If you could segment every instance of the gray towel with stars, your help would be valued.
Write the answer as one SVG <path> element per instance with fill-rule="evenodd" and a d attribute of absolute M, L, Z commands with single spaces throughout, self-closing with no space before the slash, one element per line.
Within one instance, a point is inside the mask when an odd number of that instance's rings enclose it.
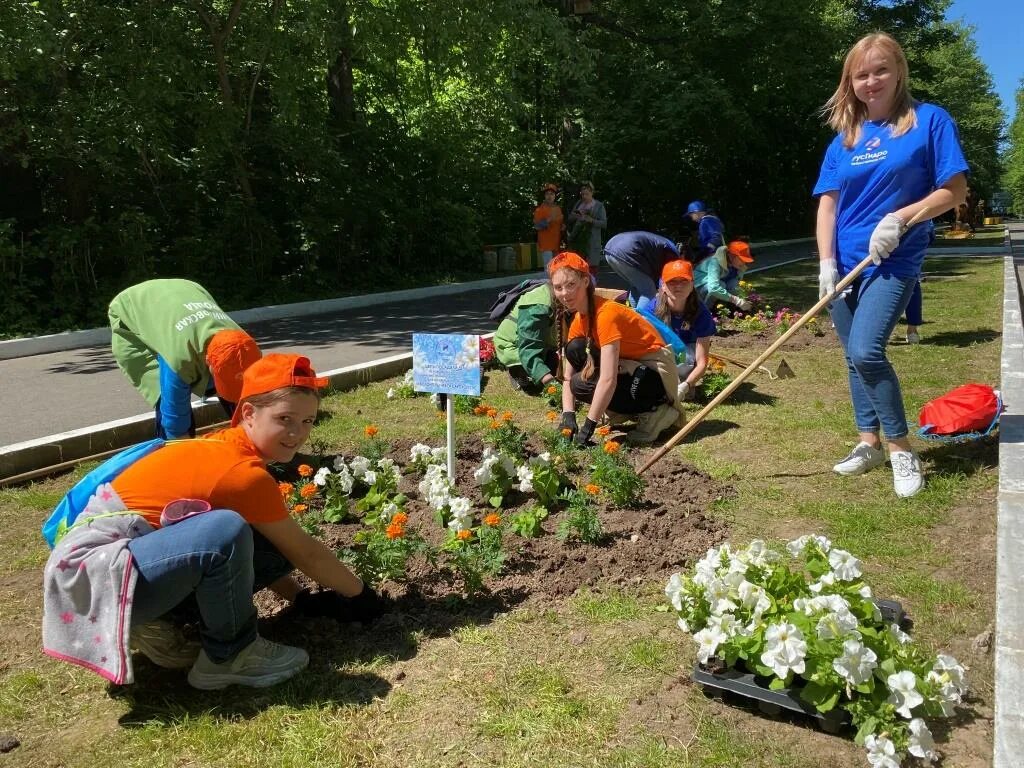
<path fill-rule="evenodd" d="M 128 641 L 131 626 L 132 602 L 137 576 L 128 544 L 131 539 L 155 530 L 144 518 L 128 510 L 109 484 L 102 484 L 96 491 L 74 524 L 56 544 L 45 566 L 43 584 L 43 651 L 49 655 L 88 668 L 116 684 L 128 684 L 134 680 Z"/>

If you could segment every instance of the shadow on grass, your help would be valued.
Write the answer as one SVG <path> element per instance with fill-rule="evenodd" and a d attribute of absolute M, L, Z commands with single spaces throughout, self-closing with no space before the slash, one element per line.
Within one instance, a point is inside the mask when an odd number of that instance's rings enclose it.
<path fill-rule="evenodd" d="M 1000 338 L 1001 333 L 993 329 L 980 328 L 975 330 L 965 331 L 947 331 L 923 337 L 922 343 L 927 345 L 961 347 L 965 347 L 973 344 L 990 342 Z"/>
<path fill-rule="evenodd" d="M 936 443 L 919 452 L 920 459 L 931 463 L 930 473 L 941 475 L 961 475 L 970 476 L 998 466 L 998 436 L 994 434 L 977 441 L 949 444 Z"/>
<path fill-rule="evenodd" d="M 691 441 L 722 434 L 741 425 L 732 421 L 721 419 L 707 419 L 703 421 L 688 435 L 687 440 Z M 656 445 L 664 443 L 677 433 L 674 431 L 664 433 L 665 437 L 657 442 Z"/>

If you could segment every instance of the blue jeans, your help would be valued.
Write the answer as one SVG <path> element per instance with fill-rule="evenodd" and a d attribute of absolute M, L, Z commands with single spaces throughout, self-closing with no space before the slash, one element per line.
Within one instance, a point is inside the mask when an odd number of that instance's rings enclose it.
<path fill-rule="evenodd" d="M 161 617 L 175 609 L 186 608 L 193 599 L 198 610 L 201 642 L 210 659 L 216 663 L 230 660 L 256 638 L 257 612 L 252 599 L 252 594 L 291 572 L 294 567 L 262 535 L 254 531 L 238 513 L 228 510 L 212 510 L 131 540 L 129 546 L 138 575 L 133 601 L 132 624 L 139 625 Z"/>
<path fill-rule="evenodd" d="M 844 350 L 849 373 L 849 383 L 857 431 L 878 433 L 881 428 L 889 440 L 906 437 L 908 430 L 900 386 L 894 370 L 885 355 L 885 348 L 898 320 L 907 307 L 918 278 L 875 274 L 866 279 L 859 279 L 830 305 L 831 316 Z"/>
<path fill-rule="evenodd" d="M 923 324 L 923 300 L 920 282 L 916 282 L 911 299 L 907 307 L 905 317 L 908 325 L 919 326 Z"/>
<path fill-rule="evenodd" d="M 641 297 L 646 297 L 652 301 L 656 299 L 657 287 L 657 278 L 653 278 L 643 270 L 631 264 L 622 262 L 615 256 L 605 251 L 604 255 L 608 266 L 629 285 L 629 301 L 631 306 L 636 307 Z"/>

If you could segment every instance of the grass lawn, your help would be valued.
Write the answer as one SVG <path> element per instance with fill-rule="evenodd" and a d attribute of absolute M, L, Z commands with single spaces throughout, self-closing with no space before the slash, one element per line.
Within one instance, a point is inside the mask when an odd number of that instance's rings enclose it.
<path fill-rule="evenodd" d="M 206 693 L 189 690 L 182 673 L 159 670 L 140 658 L 136 664 L 137 685 L 114 690 L 95 675 L 40 654 L 40 574 L 47 552 L 37 528 L 74 478 L 65 477 L 0 492 L 0 736 L 15 735 L 22 745 L 0 759 L 1 766 L 491 766 L 864 766 L 864 752 L 848 738 L 825 735 L 800 719 L 774 719 L 708 699 L 687 681 L 695 646 L 664 611 L 661 579 L 626 588 L 600 585 L 559 602 L 526 605 L 504 613 L 470 612 L 462 624 L 443 634 L 398 621 L 367 629 L 345 627 L 339 637 L 319 619 L 304 629 L 311 669 L 277 688 Z M 968 667 L 972 693 L 952 729 L 932 728 L 950 767 L 990 765 L 993 676 L 991 657 L 971 641 L 993 623 L 997 449 L 993 444 L 947 447 L 918 446 L 930 477 L 925 491 L 909 501 L 895 498 L 888 468 L 855 479 L 836 476 L 829 469 L 856 442 L 840 351 L 812 345 L 783 353 L 798 377 L 784 381 L 757 377 L 755 395 L 722 406 L 677 450 L 684 459 L 736 490 L 711 508 L 738 544 L 759 536 L 779 543 L 803 533 L 821 532 L 865 561 L 865 578 L 879 596 L 898 598 L 914 619 L 913 636 L 927 648 L 949 651 Z M 961 383 L 999 381 L 1002 260 L 965 260 L 926 263 L 924 344 L 890 347 L 912 422 L 922 403 Z M 445 427 L 426 398 L 387 401 L 383 394 L 394 382 L 383 382 L 324 400 L 327 415 L 313 435 L 336 451 L 353 449 L 372 420 L 385 438 L 399 435 L 440 444 Z M 817 273 L 804 264 L 759 274 L 751 282 L 775 304 L 809 307 L 816 299 Z M 491 376 L 485 399 L 538 428 L 545 424 L 543 403 L 512 391 L 501 374 Z M 458 431 L 482 430 L 487 422 L 459 416 Z"/>
<path fill-rule="evenodd" d="M 972 247 L 983 246 L 1003 246 L 1005 234 L 1005 226 L 979 226 L 974 233 L 965 238 L 948 237 L 949 229 L 939 231 L 931 247 L 947 247 L 951 248 L 968 246 Z"/>

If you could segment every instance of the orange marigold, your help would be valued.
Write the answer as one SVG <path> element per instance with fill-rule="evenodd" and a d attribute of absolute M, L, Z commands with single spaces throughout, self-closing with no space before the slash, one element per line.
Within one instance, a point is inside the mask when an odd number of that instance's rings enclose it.
<path fill-rule="evenodd" d="M 369 424 L 364 429 L 364 433 L 366 436 L 371 438 L 377 435 L 379 430 L 375 425 Z"/>
<path fill-rule="evenodd" d="M 489 407 L 486 411 L 487 416 L 492 419 L 496 418 L 498 413 L 497 408 Z"/>
<path fill-rule="evenodd" d="M 292 508 L 292 512 L 299 515 L 304 514 L 308 509 L 307 505 L 303 504 L 297 504 Z"/>
<path fill-rule="evenodd" d="M 311 483 L 302 486 L 300 490 L 300 496 L 305 499 L 309 499 L 316 495 L 318 491 L 317 486 Z"/>
<path fill-rule="evenodd" d="M 572 436 L 572 430 L 569 428 L 563 428 L 561 431 L 561 435 L 568 438 Z"/>
<path fill-rule="evenodd" d="M 466 541 L 472 537 L 472 531 L 468 530 L 461 530 L 456 533 L 456 538 L 460 541 Z"/>
<path fill-rule="evenodd" d="M 483 522 L 487 525 L 491 527 L 495 527 L 501 524 L 501 520 L 500 515 L 496 513 L 491 513 L 484 517 Z"/>
<path fill-rule="evenodd" d="M 314 473 L 314 469 L 310 465 L 306 464 L 300 464 L 297 469 L 299 475 L 304 478 L 311 477 Z"/>
<path fill-rule="evenodd" d="M 498 421 L 491 421 L 489 426 L 493 430 L 501 429 L 502 423 Z"/>
<path fill-rule="evenodd" d="M 597 434 L 602 437 L 606 437 L 610 434 L 611 430 L 610 426 L 605 425 L 596 429 Z"/>
<path fill-rule="evenodd" d="M 549 385 L 546 390 L 546 394 L 553 395 L 557 393 L 557 387 L 554 385 Z"/>
<path fill-rule="evenodd" d="M 511 422 L 514 417 L 513 413 L 507 411 L 502 414 L 502 420 L 506 422 Z"/>
<path fill-rule="evenodd" d="M 294 490 L 293 484 L 286 482 L 280 482 L 278 485 L 279 490 L 283 498 L 290 495 Z"/>
<path fill-rule="evenodd" d="M 615 454 L 619 452 L 620 448 L 620 443 L 612 440 L 607 440 L 603 445 L 603 449 L 605 453 L 611 454 Z"/>
<path fill-rule="evenodd" d="M 558 420 L 558 414 L 553 411 L 548 411 L 546 414 L 546 418 L 549 422 L 553 422 Z"/>
<path fill-rule="evenodd" d="M 388 525 L 385 532 L 388 539 L 392 540 L 404 537 L 404 527 L 398 523 L 393 522 Z"/>
<path fill-rule="evenodd" d="M 596 495 L 600 493 L 600 487 L 596 484 L 590 483 L 585 486 L 585 491 L 592 495 Z"/>
<path fill-rule="evenodd" d="M 401 512 L 399 512 L 394 514 L 391 520 L 391 524 L 405 525 L 408 521 L 408 514 Z"/>
<path fill-rule="evenodd" d="M 487 407 L 480 405 L 473 407 L 473 413 L 476 415 L 481 415 L 486 413 Z"/>

